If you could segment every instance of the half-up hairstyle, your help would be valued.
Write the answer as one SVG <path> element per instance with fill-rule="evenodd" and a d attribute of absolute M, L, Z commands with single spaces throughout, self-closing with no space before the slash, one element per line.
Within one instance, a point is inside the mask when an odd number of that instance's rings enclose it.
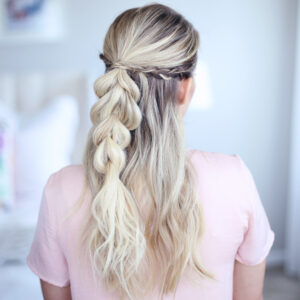
<path fill-rule="evenodd" d="M 198 32 L 183 16 L 166 6 L 156 3 L 127 10 L 117 17 L 110 27 L 105 37 L 103 51 L 100 55 L 106 66 L 105 73 L 94 82 L 94 90 L 99 100 L 91 107 L 90 116 L 93 125 L 89 132 L 83 159 L 86 180 L 91 192 L 90 216 L 82 232 L 80 245 L 88 252 L 94 276 L 102 279 L 109 291 L 118 291 L 121 298 L 141 299 L 157 288 L 160 299 L 167 293 L 174 293 L 183 274 L 187 269 L 194 270 L 200 277 L 213 279 L 213 275 L 203 267 L 199 257 L 199 244 L 203 231 L 203 216 L 200 202 L 195 191 L 196 175 L 186 150 L 183 118 L 178 115 L 178 85 L 181 80 L 192 76 L 197 60 L 197 53 L 200 41 Z"/>

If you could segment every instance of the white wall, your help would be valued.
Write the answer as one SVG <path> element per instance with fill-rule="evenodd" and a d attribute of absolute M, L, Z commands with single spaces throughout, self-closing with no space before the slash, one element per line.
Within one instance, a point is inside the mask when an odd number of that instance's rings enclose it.
<path fill-rule="evenodd" d="M 251 170 L 254 177 L 272 227 L 276 235 L 273 249 L 281 250 L 285 248 L 284 234 L 285 236 L 288 173 L 289 141 L 289 134 L 293 80 L 295 35 L 296 21 L 296 1 L 217 1 L 206 1 L 198 11 L 198 17 L 193 17 L 202 37 L 202 53 L 210 68 L 214 100 L 215 105 L 212 110 L 194 113 L 190 112 L 187 124 L 189 144 L 195 147 L 228 153 L 239 153 Z M 276 256 L 280 259 L 283 255 L 282 251 L 277 251 Z"/>
<path fill-rule="evenodd" d="M 253 174 L 272 227 L 276 234 L 274 249 L 280 251 L 285 247 L 285 233 L 289 143 L 289 130 L 294 62 L 294 54 L 297 5 L 297 0 L 256 0 L 248 1 L 230 0 L 224 1 L 174 0 L 160 2 L 170 5 L 185 15 L 198 29 L 201 39 L 201 58 L 205 60 L 211 74 L 214 104 L 211 110 L 199 112 L 189 112 L 186 119 L 188 147 L 211 151 L 229 153 L 238 153 L 247 163 Z M 135 6 L 139 6 L 149 1 L 91 0 L 87 1 L 69 0 L 67 4 L 67 20 L 70 30 L 66 40 L 58 44 L 24 45 L 26 46 L 0 45 L 0 70 L 62 69 L 88 69 L 100 75 L 103 71 L 103 63 L 98 58 L 98 54 L 102 49 L 103 38 L 108 27 L 115 17 L 123 10 Z"/>
<path fill-rule="evenodd" d="M 291 133 L 290 165 L 288 197 L 288 212 L 287 216 L 286 241 L 286 261 L 285 270 L 291 275 L 298 275 L 300 278 L 300 259 L 299 255 L 300 251 L 300 236 L 299 232 L 300 226 L 300 218 L 299 220 L 300 212 L 300 51 L 300 18 L 298 17 L 297 31 L 296 62 L 295 61 L 296 68 L 294 84 L 294 92 L 292 112 Z M 298 8 L 298 16 L 300 16 L 300 5 Z"/>

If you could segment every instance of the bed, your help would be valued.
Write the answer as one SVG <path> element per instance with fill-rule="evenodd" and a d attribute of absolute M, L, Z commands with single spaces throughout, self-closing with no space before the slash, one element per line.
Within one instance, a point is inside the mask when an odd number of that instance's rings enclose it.
<path fill-rule="evenodd" d="M 9 260 L 20 260 L 24 262 L 33 238 L 42 194 L 43 185 L 50 174 L 67 164 L 76 164 L 81 163 L 82 155 L 88 131 L 91 125 L 89 117 L 90 106 L 97 100 L 92 86 L 98 74 L 85 71 L 64 71 L 0 73 L 0 126 L 2 137 L 0 134 L 0 156 L 1 160 L 0 189 L 3 201 L 0 211 L 0 263 L 4 263 Z"/>

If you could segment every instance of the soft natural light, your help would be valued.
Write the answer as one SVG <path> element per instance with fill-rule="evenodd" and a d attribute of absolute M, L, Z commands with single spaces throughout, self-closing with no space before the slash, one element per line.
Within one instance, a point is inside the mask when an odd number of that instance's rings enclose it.
<path fill-rule="evenodd" d="M 205 110 L 211 108 L 213 100 L 212 97 L 211 83 L 207 64 L 203 61 L 199 60 L 196 67 L 194 74 L 195 82 L 195 91 L 190 105 L 192 110 Z"/>

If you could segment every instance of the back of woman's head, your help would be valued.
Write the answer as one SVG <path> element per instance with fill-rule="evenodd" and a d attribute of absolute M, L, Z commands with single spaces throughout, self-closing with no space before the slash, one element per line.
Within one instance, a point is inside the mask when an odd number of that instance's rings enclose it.
<path fill-rule="evenodd" d="M 157 78 L 174 77 L 178 77 L 183 74 L 189 77 L 194 68 L 196 61 L 199 42 L 199 35 L 192 25 L 179 14 L 170 8 L 160 4 L 155 4 L 127 10 L 119 15 L 110 27 L 105 37 L 103 50 L 104 52 L 104 58 L 108 67 L 112 64 L 123 69 L 133 70 L 151 75 Z"/>
<path fill-rule="evenodd" d="M 197 59 L 197 52 L 199 45 L 199 34 L 183 16 L 166 6 L 155 3 L 138 8 L 129 9 L 117 17 L 107 32 L 101 57 L 106 65 L 106 72 L 95 81 L 94 90 L 99 99 L 91 108 L 91 118 L 93 125 L 90 130 L 83 160 L 86 178 L 92 194 L 91 215 L 82 234 L 82 246 L 86 244 L 93 269 L 105 282 L 108 289 L 119 291 L 121 296 L 140 299 L 158 286 L 160 297 L 169 292 L 175 292 L 180 279 L 187 266 L 194 270 L 199 276 L 211 276 L 202 266 L 198 258 L 199 244 L 202 233 L 202 211 L 195 189 L 195 172 L 186 154 L 183 121 L 178 112 L 178 86 L 180 81 L 192 76 Z"/>

